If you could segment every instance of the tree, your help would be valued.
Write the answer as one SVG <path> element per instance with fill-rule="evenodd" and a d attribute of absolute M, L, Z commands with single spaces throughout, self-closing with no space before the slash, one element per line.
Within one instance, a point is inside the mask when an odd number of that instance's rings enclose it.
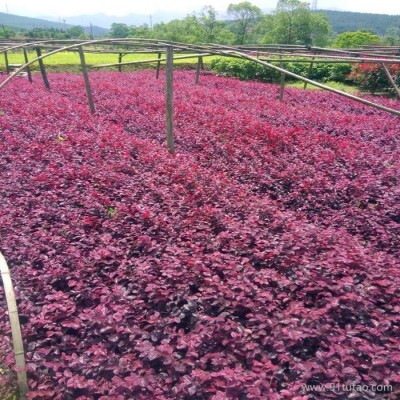
<path fill-rule="evenodd" d="M 129 33 L 129 28 L 126 24 L 120 23 L 113 23 L 110 30 L 109 35 L 112 38 L 124 38 L 128 37 Z"/>
<path fill-rule="evenodd" d="M 381 44 L 381 40 L 379 36 L 369 31 L 362 30 L 354 32 L 345 32 L 337 36 L 337 37 L 334 43 L 334 47 L 343 48 L 355 48 L 364 46 L 369 45 Z"/>
<path fill-rule="evenodd" d="M 129 31 L 129 37 L 146 38 L 151 38 L 152 36 L 152 31 L 148 25 L 147 24 L 143 24 L 139 26 L 130 26 Z"/>
<path fill-rule="evenodd" d="M 311 15 L 308 2 L 307 4 L 299 0 L 279 0 L 274 14 L 275 14 L 273 34 L 276 43 L 289 44 L 311 44 L 312 40 L 311 33 Z"/>
<path fill-rule="evenodd" d="M 204 6 L 200 14 L 197 19 L 199 27 L 204 35 L 204 42 L 213 43 L 215 42 L 215 36 L 216 32 L 219 22 L 217 19 L 217 13 L 214 7 L 210 6 Z"/>
<path fill-rule="evenodd" d="M 261 9 L 247 1 L 236 4 L 230 4 L 228 7 L 227 12 L 230 16 L 234 18 L 236 34 L 237 34 L 237 44 L 244 44 L 247 40 L 250 32 L 257 22 L 259 22 L 262 16 L 262 12 Z"/>
<path fill-rule="evenodd" d="M 161 39 L 179 42 L 191 43 L 195 43 L 198 39 L 198 23 L 196 17 L 193 15 L 189 15 L 182 19 L 177 19 L 170 21 L 167 23 L 160 23 L 155 25 L 152 33 L 153 37 Z"/>
<path fill-rule="evenodd" d="M 67 30 L 67 34 L 72 38 L 79 38 L 80 36 L 85 34 L 85 33 L 84 29 L 80 26 L 73 26 Z"/>
<path fill-rule="evenodd" d="M 14 34 L 14 31 L 10 28 L 6 27 L 3 25 L 2 24 L 2 29 L 0 31 L 0 37 L 3 38 L 8 38 Z"/>
<path fill-rule="evenodd" d="M 326 15 L 318 13 L 310 13 L 311 42 L 314 46 L 325 47 L 329 44 L 330 40 L 331 32 L 332 28 L 330 23 Z"/>
<path fill-rule="evenodd" d="M 310 12 L 309 4 L 298 0 L 279 0 L 276 9 L 272 15 L 266 15 L 261 25 L 263 39 L 263 43 L 298 44 L 308 45 L 313 44 L 319 46 L 325 46 L 328 44 L 331 30 L 331 26 L 326 16 L 322 14 Z"/>
<path fill-rule="evenodd" d="M 386 30 L 384 40 L 387 45 L 394 46 L 399 46 L 400 44 L 400 27 L 391 27 Z"/>
<path fill-rule="evenodd" d="M 233 33 L 227 28 L 226 23 L 217 19 L 217 13 L 215 9 L 211 6 L 205 6 L 197 17 L 198 41 L 201 42 L 211 43 L 230 44 L 234 43 L 235 37 Z"/>

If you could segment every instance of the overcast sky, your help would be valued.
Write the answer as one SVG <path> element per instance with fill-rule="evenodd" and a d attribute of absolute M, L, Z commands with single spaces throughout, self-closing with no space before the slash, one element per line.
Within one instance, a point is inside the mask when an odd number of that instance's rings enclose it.
<path fill-rule="evenodd" d="M 123 16 L 131 13 L 144 14 L 150 14 L 160 11 L 191 13 L 195 11 L 199 11 L 204 5 L 211 5 L 222 14 L 230 3 L 238 3 L 245 0 L 149 0 L 145 1 L 125 0 L 99 0 L 95 1 L 87 0 L 66 0 L 62 1 L 52 0 L 0 0 L 0 11 L 20 15 L 36 17 L 45 16 L 64 17 L 80 15 L 102 13 L 114 16 Z M 318 0 L 318 8 L 323 9 L 323 8 L 340 10 L 364 12 L 388 14 L 400 14 L 400 4 L 399 0 L 382 0 L 378 1 L 368 0 Z M 250 0 L 250 2 L 264 10 L 269 9 L 274 9 L 278 0 Z M 308 1 L 312 4 L 312 0 Z"/>

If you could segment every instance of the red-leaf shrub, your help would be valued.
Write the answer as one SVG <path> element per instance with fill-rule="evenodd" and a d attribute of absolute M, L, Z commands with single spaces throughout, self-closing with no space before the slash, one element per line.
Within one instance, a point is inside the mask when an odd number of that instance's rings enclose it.
<path fill-rule="evenodd" d="M 384 69 L 383 65 L 379 64 L 358 64 L 353 66 L 349 79 L 353 81 L 363 89 L 372 93 L 379 92 L 387 92 L 393 94 L 397 94 L 391 83 Z M 400 84 L 400 64 L 389 64 L 387 68 L 395 83 L 399 86 Z"/>
<path fill-rule="evenodd" d="M 398 384 L 400 368 L 399 294 L 400 216 L 398 118 L 322 92 L 285 91 L 285 102 L 276 102 L 279 87 L 207 76 L 195 87 L 191 73 L 177 71 L 175 81 L 176 156 L 169 155 L 165 147 L 163 79 L 155 80 L 152 72 L 126 73 L 91 73 L 97 115 L 89 114 L 81 76 L 50 73 L 52 91 L 45 91 L 37 78 L 32 86 L 21 77 L 4 88 L 0 102 L 1 199 L 0 220 L 1 249 L 10 265 L 17 294 L 26 348 L 31 399 L 280 399 L 347 398 L 349 393 L 303 393 L 303 384 Z M 3 290 L 0 294 L 0 364 L 13 367 L 10 331 Z M 398 103 L 381 99 L 384 104 L 398 108 Z M 0 376 L 1 387 L 8 383 Z"/>

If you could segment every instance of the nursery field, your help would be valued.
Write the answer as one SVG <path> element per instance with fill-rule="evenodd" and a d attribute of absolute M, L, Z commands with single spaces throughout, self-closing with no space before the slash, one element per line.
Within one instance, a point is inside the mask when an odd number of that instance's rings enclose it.
<path fill-rule="evenodd" d="M 277 101 L 279 86 L 204 75 L 195 86 L 193 72 L 176 71 L 174 86 L 176 153 L 170 156 L 166 148 L 164 78 L 156 80 L 152 71 L 132 73 L 96 72 L 90 74 L 97 114 L 90 115 L 81 75 L 49 73 L 51 91 L 45 90 L 38 78 L 31 85 L 24 77 L 13 80 L 0 94 L 0 249 L 9 263 L 17 296 L 27 360 L 30 399 L 124 400 L 129 399 L 243 399 L 395 399 L 400 389 L 400 175 L 400 118 L 324 92 L 286 88 L 283 102 Z M 0 284 L 0 364 L 4 370 L 14 367 L 12 342 L 3 288 Z M 0 373 L 0 399 L 16 386 L 13 373 Z M 400 102 L 381 98 L 380 103 L 400 110 Z M 350 385 L 363 385 L 360 392 Z"/>

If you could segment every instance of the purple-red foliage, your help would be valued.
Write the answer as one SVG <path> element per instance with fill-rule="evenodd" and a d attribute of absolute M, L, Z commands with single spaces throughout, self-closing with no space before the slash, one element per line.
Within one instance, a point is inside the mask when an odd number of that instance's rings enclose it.
<path fill-rule="evenodd" d="M 91 73 L 97 115 L 89 114 L 81 76 L 62 74 L 49 75 L 53 90 L 45 91 L 37 76 L 32 86 L 23 77 L 6 86 L 0 98 L 0 196 L 0 248 L 10 265 L 17 294 L 27 357 L 31 399 L 282 399 L 347 398 L 348 393 L 303 393 L 302 384 L 391 384 L 398 387 L 400 380 L 399 280 L 400 188 L 399 118 L 326 93 L 286 89 L 284 103 L 277 102 L 277 86 L 205 76 L 196 87 L 191 73 L 177 72 L 175 82 L 176 156 L 169 155 L 165 147 L 163 79 L 156 80 L 152 72 L 128 73 Z M 3 290 L 0 294 L 0 364 L 13 367 L 11 337 Z M 381 100 L 394 108 L 399 103 Z M 0 375 L 0 387 L 7 383 Z"/>

